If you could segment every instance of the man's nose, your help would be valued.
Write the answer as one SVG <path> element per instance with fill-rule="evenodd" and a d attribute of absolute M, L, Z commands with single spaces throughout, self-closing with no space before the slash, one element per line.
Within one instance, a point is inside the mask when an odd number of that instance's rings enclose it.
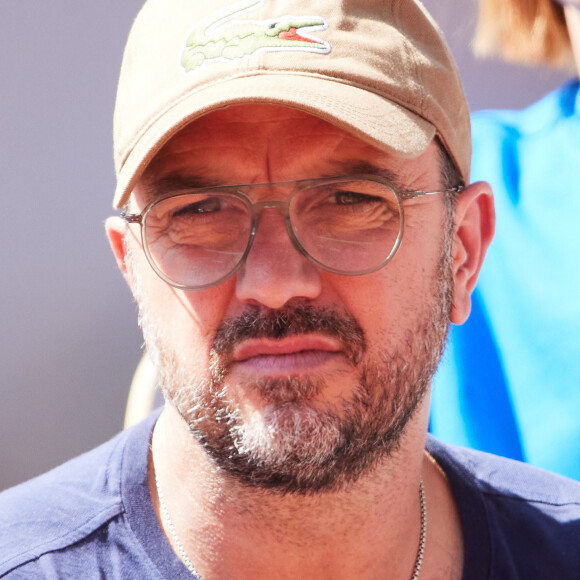
<path fill-rule="evenodd" d="M 272 309 L 282 308 L 292 298 L 314 299 L 321 293 L 321 280 L 318 268 L 302 255 L 290 239 L 283 215 L 279 209 L 264 208 L 259 217 L 258 226 L 253 245 L 245 263 L 237 274 L 236 283 L 236 295 L 242 301 L 260 304 Z"/>

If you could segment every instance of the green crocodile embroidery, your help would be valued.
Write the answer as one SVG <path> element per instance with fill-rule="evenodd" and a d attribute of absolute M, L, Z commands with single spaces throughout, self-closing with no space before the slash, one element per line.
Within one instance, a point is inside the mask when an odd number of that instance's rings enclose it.
<path fill-rule="evenodd" d="M 244 0 L 234 4 L 226 10 L 218 11 L 202 22 L 193 30 L 187 40 L 181 59 L 182 66 L 188 73 L 206 62 L 219 59 L 235 60 L 243 58 L 260 51 L 298 50 L 311 52 L 324 53 L 330 52 L 330 46 L 327 42 L 308 36 L 310 32 L 323 30 L 329 27 L 323 18 L 310 16 L 304 17 L 288 16 L 262 21 L 245 20 L 231 23 L 229 21 L 241 13 L 256 9 L 264 4 L 266 0 Z"/>

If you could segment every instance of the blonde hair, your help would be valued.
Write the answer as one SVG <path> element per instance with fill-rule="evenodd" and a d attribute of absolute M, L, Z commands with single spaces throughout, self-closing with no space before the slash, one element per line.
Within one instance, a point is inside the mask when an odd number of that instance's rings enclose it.
<path fill-rule="evenodd" d="M 479 0 L 479 19 L 473 46 L 475 55 L 485 57 L 500 55 L 506 60 L 530 64 L 546 64 L 557 67 L 572 67 L 574 61 L 562 6 L 550 0 Z"/>

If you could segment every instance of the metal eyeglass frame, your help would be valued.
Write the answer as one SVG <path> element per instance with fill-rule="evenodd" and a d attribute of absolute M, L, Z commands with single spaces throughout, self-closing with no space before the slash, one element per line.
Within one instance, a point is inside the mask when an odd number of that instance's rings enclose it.
<path fill-rule="evenodd" d="M 347 276 L 358 276 L 372 273 L 384 267 L 395 255 L 401 243 L 404 229 L 404 219 L 403 202 L 418 197 L 446 193 L 459 193 L 465 189 L 463 185 L 445 189 L 431 191 L 406 189 L 398 190 L 388 179 L 372 174 L 358 174 L 346 176 L 268 183 L 216 186 L 204 188 L 193 188 L 162 196 L 150 202 L 140 214 L 128 214 L 124 209 L 119 216 L 128 224 L 140 224 L 141 240 L 147 260 L 157 275 L 167 283 L 175 288 L 191 291 L 203 290 L 219 285 L 234 275 L 244 264 L 253 244 L 258 224 L 258 217 L 263 209 L 279 209 L 284 218 L 287 232 L 295 248 L 313 264 L 330 273 Z M 397 238 L 388 256 L 377 266 L 354 272 L 342 271 L 325 265 L 309 254 L 299 241 L 292 226 L 289 213 L 289 206 L 291 198 L 300 191 L 316 186 L 355 180 L 374 181 L 387 187 L 394 193 L 399 209 L 400 220 Z M 178 283 L 167 277 L 157 264 L 150 252 L 145 233 L 146 218 L 153 207 L 166 199 L 197 193 L 213 192 L 227 193 L 244 201 L 248 208 L 251 221 L 251 228 L 246 249 L 235 267 L 229 272 L 214 282 L 196 286 L 190 286 Z M 294 187 L 285 201 L 267 200 L 254 203 L 241 189 L 253 189 L 262 187 L 275 188 Z"/>

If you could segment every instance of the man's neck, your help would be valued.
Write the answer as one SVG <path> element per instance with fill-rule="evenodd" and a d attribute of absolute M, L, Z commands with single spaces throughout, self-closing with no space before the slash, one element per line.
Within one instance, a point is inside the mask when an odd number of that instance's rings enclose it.
<path fill-rule="evenodd" d="M 170 542 L 176 550 L 175 539 L 160 513 L 154 475 L 159 479 L 175 532 L 196 569 L 205 580 L 216 578 L 358 578 L 410 578 L 418 550 L 420 531 L 419 480 L 423 477 L 427 491 L 429 526 L 424 568 L 461 570 L 461 536 L 456 508 L 443 476 L 421 451 L 424 444 L 424 431 L 408 435 L 397 453 L 347 489 L 337 492 L 306 494 L 280 494 L 250 488 L 221 473 L 191 435 L 175 409 L 168 405 L 160 417 L 154 431 L 150 464 L 150 489 L 154 508 Z M 437 544 L 439 555 L 431 548 Z"/>

